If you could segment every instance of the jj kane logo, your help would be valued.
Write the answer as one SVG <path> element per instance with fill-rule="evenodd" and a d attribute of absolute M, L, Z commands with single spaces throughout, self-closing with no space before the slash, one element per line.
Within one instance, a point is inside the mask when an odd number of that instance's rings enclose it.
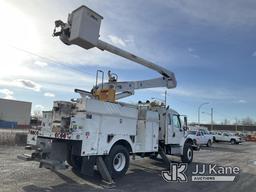
<path fill-rule="evenodd" d="M 215 163 L 214 165 L 210 164 L 194 164 L 195 166 L 191 165 L 189 170 L 188 168 L 188 164 L 184 163 L 176 164 L 178 163 L 171 163 L 170 166 L 170 170 L 166 171 L 162 171 L 162 176 L 165 181 L 170 182 L 187 182 L 188 180 L 195 181 L 234 181 L 240 172 L 240 168 L 235 166 L 236 167 L 226 166 L 217 166 Z"/>

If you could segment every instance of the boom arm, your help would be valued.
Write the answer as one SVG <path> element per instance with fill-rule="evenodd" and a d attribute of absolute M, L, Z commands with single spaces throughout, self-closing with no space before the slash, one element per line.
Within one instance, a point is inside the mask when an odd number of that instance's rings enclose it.
<path fill-rule="evenodd" d="M 111 86 L 115 88 L 116 92 L 119 92 L 119 97 L 117 93 L 117 99 L 134 94 L 134 89 L 140 89 L 158 87 L 175 88 L 177 83 L 174 73 L 164 68 L 144 59 L 110 44 L 103 41 L 99 39 L 99 32 L 101 21 L 104 18 L 84 5 L 75 10 L 69 15 L 67 23 L 65 23 L 59 20 L 55 22 L 55 27 L 54 31 L 53 36 L 60 36 L 60 38 L 65 44 L 69 45 L 74 44 L 79 46 L 85 49 L 96 47 L 103 51 L 105 50 L 112 53 L 120 56 L 135 62 L 153 70 L 161 74 L 162 77 L 159 78 L 141 81 L 115 82 L 104 83 L 103 87 L 107 88 Z M 56 29 L 60 27 L 60 31 L 56 32 Z"/>

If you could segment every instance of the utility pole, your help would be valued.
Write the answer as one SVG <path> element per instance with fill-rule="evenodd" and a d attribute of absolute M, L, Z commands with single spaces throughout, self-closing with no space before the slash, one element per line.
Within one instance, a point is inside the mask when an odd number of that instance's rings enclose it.
<path fill-rule="evenodd" d="M 213 131 L 213 108 L 211 108 L 211 131 Z"/>
<path fill-rule="evenodd" d="M 203 105 L 206 105 L 210 103 L 206 102 L 201 104 L 200 104 L 198 108 L 198 126 L 200 126 L 200 110 Z"/>
<path fill-rule="evenodd" d="M 238 127 L 237 123 L 238 124 L 237 116 L 235 119 L 235 121 L 236 119 L 235 130 L 237 134 Z"/>

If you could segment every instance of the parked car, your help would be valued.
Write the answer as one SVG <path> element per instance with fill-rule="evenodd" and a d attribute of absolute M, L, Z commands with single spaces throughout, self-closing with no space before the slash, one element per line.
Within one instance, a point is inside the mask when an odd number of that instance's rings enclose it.
<path fill-rule="evenodd" d="M 186 132 L 186 136 L 187 138 L 191 138 L 193 140 L 194 144 L 201 146 L 202 145 L 206 145 L 207 147 L 211 147 L 212 143 L 213 143 L 213 139 L 212 135 L 211 135 L 204 131 L 200 130 L 190 130 Z"/>
<path fill-rule="evenodd" d="M 209 134 L 212 135 L 213 139 L 213 142 L 216 142 L 216 136 L 219 132 L 214 131 L 210 131 Z M 221 134 L 221 133 L 220 132 L 220 134 Z"/>
<path fill-rule="evenodd" d="M 222 132 L 218 132 L 218 133 L 214 135 L 215 141 L 218 142 L 220 141 L 225 142 L 230 142 L 232 144 L 238 144 L 242 142 L 242 141 L 241 137 L 237 136 L 236 136 L 233 134 L 225 132 L 221 133 Z"/>

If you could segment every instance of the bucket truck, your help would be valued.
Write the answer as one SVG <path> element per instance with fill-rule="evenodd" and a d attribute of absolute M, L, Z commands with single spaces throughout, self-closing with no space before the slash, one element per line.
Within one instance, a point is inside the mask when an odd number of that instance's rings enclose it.
<path fill-rule="evenodd" d="M 76 45 L 84 49 L 98 48 L 103 51 L 107 51 L 142 65 L 159 73 L 161 77 L 153 79 L 137 81 L 129 81 L 119 82 L 116 74 L 108 72 L 108 82 L 103 82 L 104 73 L 101 71 L 97 71 L 96 85 L 89 91 L 75 89 L 75 92 L 80 94 L 79 99 L 69 101 L 56 101 L 54 102 L 52 111 L 44 112 L 41 130 L 34 135 L 28 137 L 28 143 L 36 145 L 39 149 L 41 159 L 40 166 L 50 166 L 56 167 L 62 163 L 66 162 L 75 169 L 84 174 L 92 173 L 95 164 L 103 177 L 104 178 L 116 178 L 125 174 L 129 166 L 130 156 L 153 157 L 160 155 L 165 161 L 169 163 L 167 155 L 172 155 L 181 157 L 181 162 L 190 163 L 193 159 L 193 141 L 189 138 L 185 138 L 186 116 L 183 125 L 179 113 L 168 107 L 163 103 L 156 101 L 138 102 L 137 105 L 125 103 L 118 100 L 133 95 L 135 90 L 158 87 L 175 88 L 177 83 L 174 73 L 162 67 L 99 39 L 99 33 L 101 22 L 103 18 L 102 16 L 85 6 L 81 6 L 68 15 L 68 19 L 66 23 L 59 20 L 55 21 L 55 27 L 53 36 L 58 36 L 62 42 L 68 45 Z M 98 83 L 98 77 L 101 72 L 102 76 L 102 82 Z"/>

